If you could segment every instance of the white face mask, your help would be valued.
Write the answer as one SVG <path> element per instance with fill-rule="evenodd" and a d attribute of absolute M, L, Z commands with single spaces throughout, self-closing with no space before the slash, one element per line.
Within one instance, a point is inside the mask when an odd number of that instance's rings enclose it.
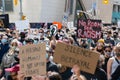
<path fill-rule="evenodd" d="M 106 55 L 111 56 L 111 52 L 105 52 Z"/>
<path fill-rule="evenodd" d="M 64 33 L 62 32 L 60 32 L 60 35 L 64 35 Z"/>
<path fill-rule="evenodd" d="M 107 36 L 108 35 L 104 34 L 103 38 L 107 38 Z"/>

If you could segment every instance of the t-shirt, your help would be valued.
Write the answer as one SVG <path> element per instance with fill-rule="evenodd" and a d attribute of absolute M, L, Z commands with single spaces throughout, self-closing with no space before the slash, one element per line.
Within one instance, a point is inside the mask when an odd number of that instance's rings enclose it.
<path fill-rule="evenodd" d="M 80 73 L 85 76 L 87 79 L 88 80 L 107 80 L 107 76 L 104 70 L 100 68 L 97 68 L 94 75 L 92 74 L 87 73 L 83 72 Z"/>

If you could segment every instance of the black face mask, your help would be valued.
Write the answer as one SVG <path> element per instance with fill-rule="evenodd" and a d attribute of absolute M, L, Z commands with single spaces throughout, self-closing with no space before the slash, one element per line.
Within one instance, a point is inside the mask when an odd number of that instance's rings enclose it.
<path fill-rule="evenodd" d="M 120 57 L 120 53 L 116 53 L 116 56 L 119 57 Z"/>
<path fill-rule="evenodd" d="M 113 35 L 114 38 L 117 38 L 117 35 Z"/>
<path fill-rule="evenodd" d="M 102 52 L 104 50 L 101 49 L 97 49 L 98 52 Z"/>

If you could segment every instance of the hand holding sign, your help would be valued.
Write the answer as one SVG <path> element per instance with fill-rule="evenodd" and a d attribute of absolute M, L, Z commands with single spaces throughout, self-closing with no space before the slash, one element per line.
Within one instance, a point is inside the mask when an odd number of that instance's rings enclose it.
<path fill-rule="evenodd" d="M 65 66 L 71 67 L 76 64 L 79 65 L 81 70 L 89 73 L 94 74 L 96 68 L 97 62 L 99 58 L 99 54 L 85 49 L 83 49 L 79 47 L 73 46 L 58 42 L 56 46 L 54 58 L 54 60 L 56 63 L 60 63 Z"/>

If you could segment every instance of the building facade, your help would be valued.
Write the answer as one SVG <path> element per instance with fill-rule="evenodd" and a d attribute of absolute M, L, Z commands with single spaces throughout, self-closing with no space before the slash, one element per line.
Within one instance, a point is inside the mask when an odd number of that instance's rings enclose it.
<path fill-rule="evenodd" d="M 82 0 L 83 3 L 85 7 L 86 11 L 88 11 L 88 12 L 94 8 L 96 13 L 95 17 L 94 15 L 93 15 L 95 19 L 99 19 L 102 20 L 103 23 L 111 23 L 112 19 L 113 3 L 113 0 L 109 0 L 108 4 L 104 4 L 103 1 L 104 0 L 88 0 L 90 1 L 86 0 Z"/>
<path fill-rule="evenodd" d="M 24 16 L 26 16 L 26 17 L 30 22 L 34 23 L 51 22 L 55 21 L 62 22 L 63 17 L 65 13 L 67 13 L 69 17 L 68 16 L 68 21 L 73 21 L 74 19 L 75 2 L 76 4 L 75 0 L 22 0 L 22 11 Z M 9 6 L 6 4 L 10 3 L 8 4 L 12 6 L 11 7 L 9 10 L 9 7 L 6 7 L 5 13 L 8 14 L 9 14 L 10 19 L 10 23 L 14 23 L 16 21 L 20 20 L 20 0 L 18 0 L 18 4 L 16 5 L 15 6 L 13 1 L 15 0 L 5 0 L 5 5 Z M 0 0 L 0 9 L 2 6 L 2 0 Z M 2 14 L 2 10 L 0 13 L 1 14 Z"/>
<path fill-rule="evenodd" d="M 112 23 L 117 24 L 118 21 L 120 21 L 120 0 L 114 0 L 113 4 L 113 8 L 112 19 Z"/>

